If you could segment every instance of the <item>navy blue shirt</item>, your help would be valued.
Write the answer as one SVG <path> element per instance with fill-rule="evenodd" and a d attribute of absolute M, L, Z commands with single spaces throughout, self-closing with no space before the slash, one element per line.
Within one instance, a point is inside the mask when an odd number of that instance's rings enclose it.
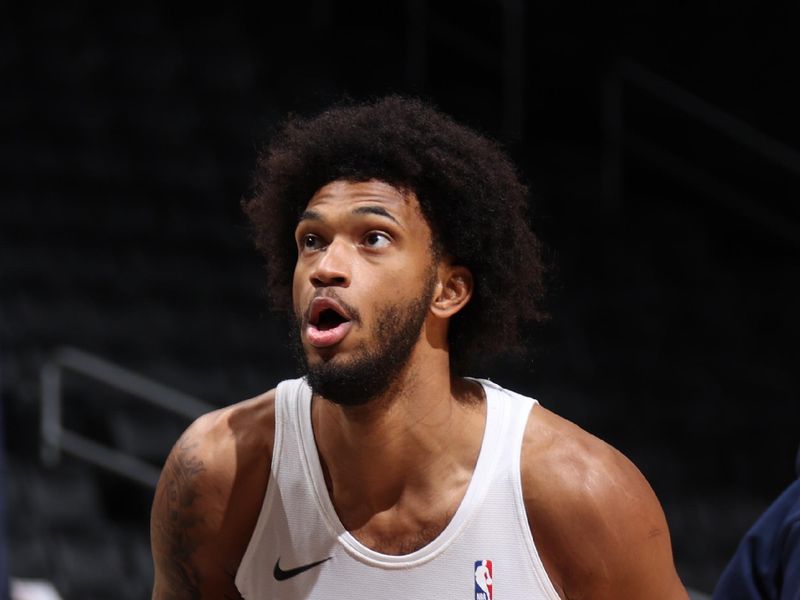
<path fill-rule="evenodd" d="M 800 479 L 783 492 L 746 534 L 733 557 L 721 576 L 713 595 L 713 600 L 800 600 Z"/>

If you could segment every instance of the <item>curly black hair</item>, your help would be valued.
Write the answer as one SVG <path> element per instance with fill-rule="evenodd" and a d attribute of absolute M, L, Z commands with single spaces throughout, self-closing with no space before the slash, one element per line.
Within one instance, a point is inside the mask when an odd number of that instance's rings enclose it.
<path fill-rule="evenodd" d="M 546 316 L 540 305 L 544 288 L 544 268 L 539 240 L 531 229 L 528 218 L 528 193 L 501 147 L 418 99 L 390 96 L 370 103 L 337 105 L 311 118 L 289 116 L 259 156 L 251 194 L 243 202 L 243 208 L 252 223 L 256 245 L 266 259 L 268 294 L 274 309 L 292 311 L 291 287 L 296 254 L 294 232 L 299 215 L 317 190 L 335 180 L 357 181 L 380 180 L 404 191 L 414 193 L 432 230 L 437 249 L 471 271 L 474 281 L 473 297 L 466 307 L 452 318 L 449 329 L 450 358 L 453 370 L 462 371 L 477 359 L 487 359 L 508 351 L 522 351 L 521 324 L 542 321 Z"/>

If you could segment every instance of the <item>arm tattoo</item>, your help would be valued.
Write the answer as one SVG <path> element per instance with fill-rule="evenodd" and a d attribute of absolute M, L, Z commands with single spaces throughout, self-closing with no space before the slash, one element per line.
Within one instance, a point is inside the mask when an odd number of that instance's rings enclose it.
<path fill-rule="evenodd" d="M 193 505 L 199 494 L 195 486 L 195 480 L 205 469 L 203 462 L 193 454 L 197 445 L 184 442 L 179 442 L 162 475 L 163 481 L 159 488 L 157 502 L 158 510 L 153 519 L 155 533 L 161 540 L 157 560 L 162 567 L 162 577 L 157 588 L 165 593 L 158 598 L 173 600 L 193 600 L 201 598 L 200 585 L 201 574 L 193 560 L 193 556 L 200 545 L 192 534 L 192 529 L 203 522 L 203 517 Z"/>

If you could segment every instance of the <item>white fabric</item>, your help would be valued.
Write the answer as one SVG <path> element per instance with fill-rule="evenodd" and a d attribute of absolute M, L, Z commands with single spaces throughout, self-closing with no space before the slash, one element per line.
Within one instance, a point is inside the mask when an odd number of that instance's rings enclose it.
<path fill-rule="evenodd" d="M 50 582 L 43 580 L 27 579 L 11 578 L 10 583 L 10 594 L 11 600 L 62 600 L 55 588 Z"/>
<path fill-rule="evenodd" d="M 360 600 L 559 600 L 543 568 L 529 528 L 521 492 L 519 459 L 522 439 L 529 412 L 537 402 L 504 389 L 491 382 L 480 380 L 487 396 L 487 419 L 479 458 L 465 496 L 449 524 L 433 542 L 410 554 L 399 556 L 386 555 L 367 548 L 346 531 L 335 512 L 327 491 L 314 439 L 310 418 L 311 392 L 303 379 L 283 381 L 276 390 L 276 425 L 272 470 L 261 513 L 236 576 L 236 584 L 245 600 L 355 599 Z M 284 571 L 329 558 L 326 562 L 279 582 L 272 573 L 278 559 Z"/>

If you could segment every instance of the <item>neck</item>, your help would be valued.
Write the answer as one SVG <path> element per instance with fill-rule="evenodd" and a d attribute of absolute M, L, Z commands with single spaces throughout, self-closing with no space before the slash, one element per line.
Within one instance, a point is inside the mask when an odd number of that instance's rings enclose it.
<path fill-rule="evenodd" d="M 345 407 L 315 397 L 312 409 L 312 420 L 316 441 L 331 497 L 340 515 L 354 507 L 362 514 L 356 521 L 397 505 L 409 497 L 425 497 L 458 478 L 471 476 L 480 446 L 485 417 L 485 405 L 479 384 L 450 376 L 447 352 L 434 353 L 422 352 L 426 356 L 412 355 L 407 367 L 386 393 L 363 406 Z"/>

